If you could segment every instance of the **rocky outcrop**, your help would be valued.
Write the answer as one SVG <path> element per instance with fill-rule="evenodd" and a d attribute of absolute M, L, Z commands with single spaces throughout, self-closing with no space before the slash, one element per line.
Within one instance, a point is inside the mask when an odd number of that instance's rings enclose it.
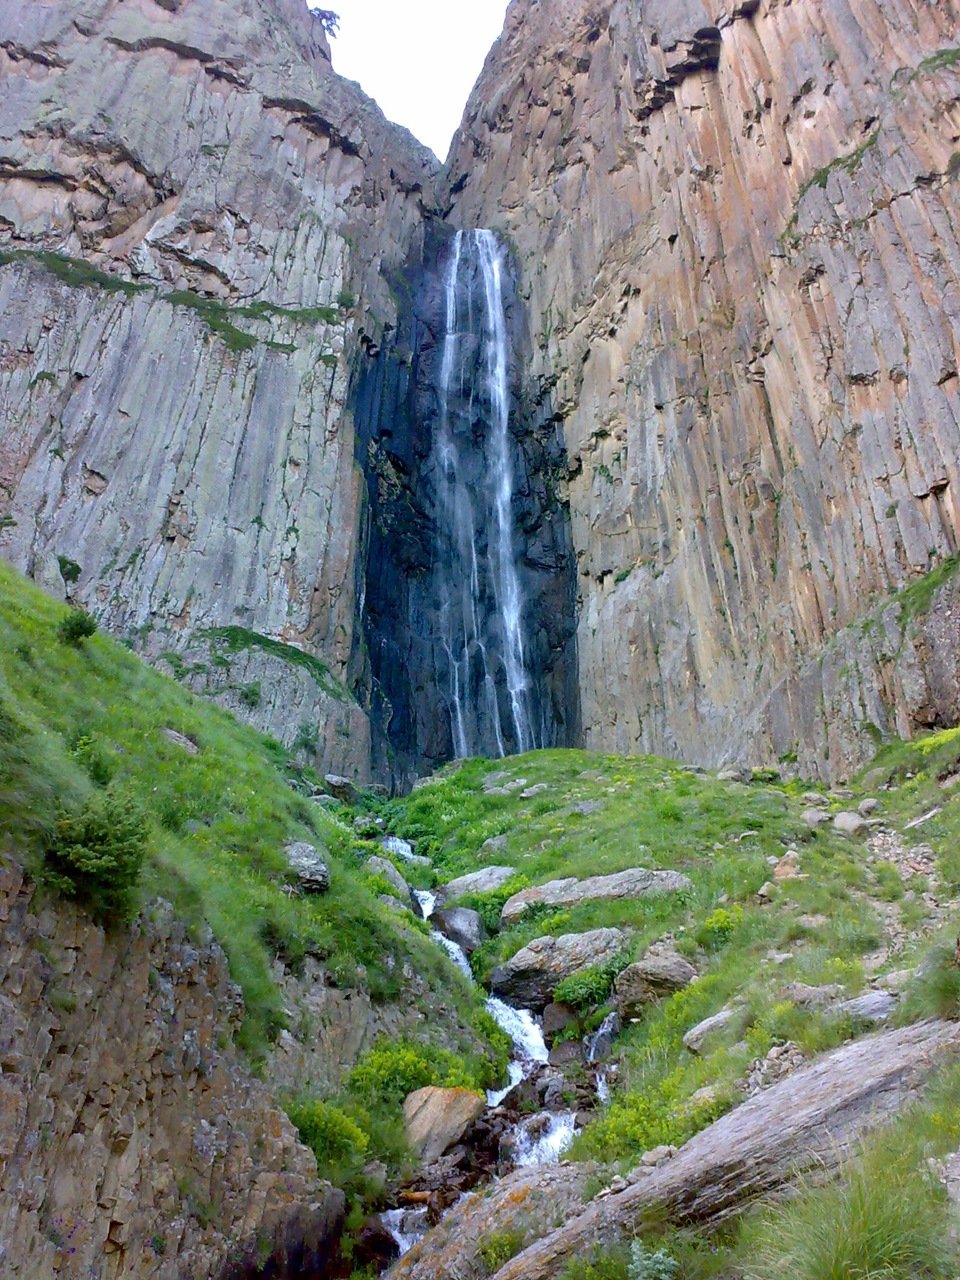
<path fill-rule="evenodd" d="M 614 960 L 627 941 L 624 933 L 615 928 L 603 928 L 583 933 L 536 938 L 495 969 L 490 980 L 491 991 L 520 1006 L 540 1011 L 552 1000 L 554 990 L 560 981 L 586 968 Z"/>
<path fill-rule="evenodd" d="M 284 846 L 284 855 L 291 870 L 295 873 L 299 887 L 305 893 L 324 893 L 330 888 L 330 872 L 328 863 L 314 846 L 302 841 L 294 841 Z"/>
<path fill-rule="evenodd" d="M 508 1232 L 532 1239 L 545 1232 L 556 1220 L 572 1217 L 583 1208 L 585 1186 L 594 1173 L 590 1164 L 547 1165 L 534 1169 L 520 1169 L 499 1180 L 485 1195 L 469 1195 L 447 1213 L 439 1224 L 389 1270 L 390 1280 L 436 1280 L 440 1277 L 455 1277 L 459 1280 L 482 1280 L 490 1274 L 482 1253 L 483 1245 L 495 1234 Z"/>
<path fill-rule="evenodd" d="M 673 871 L 653 871 L 642 868 L 634 868 L 609 875 L 592 877 L 582 880 L 571 878 L 552 881 L 520 891 L 507 900 L 502 910 L 501 921 L 504 927 L 516 923 L 530 907 L 541 905 L 556 906 L 572 906 L 589 901 L 602 901 L 637 898 L 690 889 L 692 884 L 686 875 Z"/>
<path fill-rule="evenodd" d="M 439 887 L 437 891 L 437 904 L 452 902 L 468 894 L 480 894 L 495 891 L 517 874 L 515 868 L 498 865 L 492 865 L 475 872 L 468 873 L 454 879 Z"/>
<path fill-rule="evenodd" d="M 762 1091 L 693 1138 L 672 1157 L 652 1167 L 643 1164 L 629 1177 L 626 1189 L 595 1199 L 585 1211 L 524 1251 L 495 1273 L 497 1280 L 550 1280 L 573 1257 L 631 1235 L 652 1219 L 689 1224 L 719 1221 L 755 1198 L 815 1168 L 818 1175 L 836 1168 L 866 1132 L 890 1119 L 914 1097 L 938 1067 L 960 1054 L 960 1024 L 928 1021 L 850 1043 Z"/>
<path fill-rule="evenodd" d="M 728 4 L 723 0 L 566 0 L 549 4 L 515 0 L 468 106 L 450 161 L 451 222 L 500 228 L 515 245 L 530 326 L 525 396 L 542 416 L 563 422 L 579 590 L 578 662 L 585 744 L 606 750 L 649 750 L 703 763 L 794 761 L 803 774 L 843 775 L 872 750 L 877 735 L 955 722 L 960 712 L 957 582 L 924 578 L 937 565 L 947 580 L 958 541 L 960 282 L 957 200 L 958 4 L 907 0 Z M 924 582 L 913 594 L 886 605 L 889 592 Z"/>
<path fill-rule="evenodd" d="M 296 1275 L 334 1255 L 344 1207 L 342 1195 L 317 1181 L 315 1161 L 263 1083 L 252 1076 L 230 1046 L 243 1009 L 219 946 L 192 942 L 167 907 L 155 909 L 130 932 L 107 935 L 74 908 L 40 902 L 16 863 L 4 857 L 0 861 L 0 1254 L 3 1274 L 14 1280 L 36 1280 L 41 1276 L 152 1277 L 162 1280 L 242 1274 L 245 1259 L 269 1262 L 277 1276 Z"/>
<path fill-rule="evenodd" d="M 477 1119 L 486 1106 L 483 1096 L 464 1088 L 443 1088 L 428 1086 L 412 1093 L 405 1099 L 403 1111 L 408 1140 L 425 1165 L 436 1161 L 451 1146 L 458 1141 L 472 1122 Z"/>
<path fill-rule="evenodd" d="M 355 634 L 364 497 L 347 398 L 356 350 L 397 322 L 389 271 L 406 260 L 431 200 L 435 160 L 331 68 L 322 22 L 299 0 L 70 1 L 49 6 L 13 0 L 0 13 L 0 413 L 0 553 L 54 592 L 67 593 L 154 660 L 170 651 L 178 675 L 323 765 L 366 778 L 370 759 L 369 726 L 347 689 L 363 685 L 362 646 Z"/>

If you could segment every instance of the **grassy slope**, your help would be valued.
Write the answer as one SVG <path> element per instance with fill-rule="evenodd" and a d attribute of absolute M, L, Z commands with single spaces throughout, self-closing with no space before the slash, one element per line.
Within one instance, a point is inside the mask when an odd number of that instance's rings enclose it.
<path fill-rule="evenodd" d="M 67 611 L 0 563 L 0 826 L 37 871 L 60 805 L 75 806 L 107 779 L 135 798 L 148 815 L 149 854 L 141 889 L 144 902 L 157 894 L 172 901 L 188 921 L 207 921 L 228 953 L 232 974 L 242 988 L 247 1008 L 242 1045 L 254 1060 L 261 1058 L 285 1020 L 270 968 L 278 953 L 294 967 L 307 952 L 320 957 L 337 985 L 363 988 L 384 1002 L 404 995 L 403 968 L 408 964 L 461 1009 L 465 1046 L 479 1043 L 469 1027 L 477 1010 L 477 999 L 453 975 L 450 964 L 411 922 L 383 908 L 359 867 L 372 848 L 354 839 L 347 814 L 328 814 L 293 788 L 300 774 L 281 747 L 154 671 L 114 641 L 98 634 L 74 648 L 57 640 L 54 629 Z M 321 898 L 304 898 L 284 892 L 291 879 L 281 848 L 288 839 L 303 839 L 328 848 L 333 888 Z M 194 756 L 166 736 L 165 728 L 189 737 L 199 748 Z"/>
<path fill-rule="evenodd" d="M 690 894 L 540 912 L 493 936 L 474 961 L 481 975 L 535 936 L 615 924 L 631 929 L 631 956 L 667 933 L 700 971 L 698 981 L 627 1027 L 618 1042 L 620 1074 L 611 1104 L 579 1139 L 573 1153 L 624 1171 L 655 1144 L 682 1142 L 737 1100 L 737 1086 L 752 1061 L 789 1039 L 810 1055 L 862 1031 L 846 1018 L 798 1007 L 780 994 L 787 983 L 838 983 L 849 997 L 860 993 L 869 974 L 907 966 L 931 950 L 925 878 L 870 857 L 865 844 L 823 829 L 812 834 L 800 818 L 806 784 L 759 780 L 746 785 L 726 783 L 665 761 L 553 750 L 498 763 L 472 761 L 444 773 L 389 809 L 393 825 L 435 858 L 446 879 L 491 862 L 513 866 L 531 884 L 563 876 L 585 877 L 638 865 L 681 868 L 695 885 Z M 750 1260 L 761 1250 L 767 1275 L 839 1280 L 853 1263 L 840 1249 L 840 1271 L 822 1258 L 777 1263 L 777 1239 L 790 1229 L 802 1242 L 806 1224 L 824 1214 L 834 1234 L 859 1240 L 885 1213 L 909 1222 L 920 1199 L 929 1203 L 929 1218 L 944 1219 L 943 1195 L 927 1186 L 926 1158 L 957 1146 L 960 1135 L 960 1081 L 953 1077 L 941 1101 L 916 1114 L 896 1140 L 904 1155 L 896 1165 L 868 1153 L 831 1193 L 809 1188 L 796 1211 L 748 1218 L 726 1243 L 683 1236 L 670 1243 L 686 1277 L 758 1275 Z M 869 794 L 881 801 L 876 816 L 902 833 L 906 846 L 927 841 L 934 851 L 940 901 L 956 898 L 960 885 L 960 787 L 944 790 L 939 783 L 960 765 L 960 730 L 888 747 L 851 787 L 852 797 L 829 797 L 829 809 L 850 809 Z M 957 1012 L 960 983 L 941 969 L 938 980 L 915 984 L 901 1017 Z M 701 1058 L 685 1052 L 681 1036 L 695 1023 L 733 1001 L 738 1015 Z M 771 861 L 792 845 L 801 851 L 801 877 L 780 883 L 769 906 L 758 902 L 756 892 L 772 875 Z M 882 1274 L 889 1280 L 945 1275 L 943 1258 L 926 1263 L 907 1251 Z M 626 1255 L 596 1260 L 596 1270 L 574 1269 L 578 1279 L 626 1276 Z M 492 774 L 497 786 L 523 778 L 527 787 L 548 784 L 534 797 L 486 794 Z M 610 1005 L 593 997 L 581 1007 L 581 1030 L 597 1023 Z M 937 1144 L 907 1143 L 904 1134 L 927 1133 L 932 1123 L 941 1135 Z M 897 946 L 883 954 L 888 916 L 898 921 Z M 503 894 L 472 900 L 493 920 Z M 905 823 L 938 805 L 941 811 L 911 832 Z M 587 801 L 600 808 L 584 815 L 574 807 Z M 712 1094 L 691 1102 L 692 1094 L 708 1084 Z"/>

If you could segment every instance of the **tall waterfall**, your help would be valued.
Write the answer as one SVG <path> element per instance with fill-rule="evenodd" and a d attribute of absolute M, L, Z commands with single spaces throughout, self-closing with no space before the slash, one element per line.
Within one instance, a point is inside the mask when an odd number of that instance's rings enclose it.
<path fill-rule="evenodd" d="M 523 605 L 515 538 L 513 444 L 510 431 L 509 343 L 505 297 L 506 267 L 504 249 L 491 230 L 479 230 L 455 234 L 444 276 L 445 321 L 438 381 L 439 414 L 434 445 L 437 529 L 434 569 L 440 606 L 437 671 L 439 687 L 446 692 L 454 754 L 459 757 L 482 754 L 500 756 L 540 745 L 523 628 Z"/>

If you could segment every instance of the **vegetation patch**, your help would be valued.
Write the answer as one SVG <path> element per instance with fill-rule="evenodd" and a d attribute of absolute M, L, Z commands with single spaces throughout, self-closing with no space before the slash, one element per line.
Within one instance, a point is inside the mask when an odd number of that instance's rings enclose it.
<path fill-rule="evenodd" d="M 340 702 L 353 701 L 346 687 L 332 675 L 327 666 L 318 658 L 296 647 L 248 629 L 234 626 L 207 629 L 198 633 L 200 638 L 209 638 L 221 654 L 231 655 L 250 649 L 258 649 L 283 662 L 304 669 L 323 691 Z"/>

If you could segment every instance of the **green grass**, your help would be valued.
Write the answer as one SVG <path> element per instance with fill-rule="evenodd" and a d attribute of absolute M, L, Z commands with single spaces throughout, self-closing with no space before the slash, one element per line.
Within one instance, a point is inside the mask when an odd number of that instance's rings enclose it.
<path fill-rule="evenodd" d="M 127 795 L 147 816 L 147 853 L 140 890 L 141 903 L 161 895 L 189 922 L 208 922 L 227 953 L 232 975 L 242 988 L 247 1010 L 240 1041 L 253 1060 L 260 1060 L 286 1020 L 271 968 L 277 954 L 295 970 L 309 954 L 321 960 L 332 983 L 368 992 L 375 1001 L 409 1000 L 403 970 L 412 968 L 457 1011 L 463 1049 L 474 1052 L 487 1041 L 476 995 L 414 924 L 383 910 L 367 887 L 359 867 L 369 850 L 357 844 L 349 825 L 311 803 L 292 786 L 301 775 L 281 747 L 151 669 L 122 646 L 100 633 L 69 646 L 55 637 L 66 610 L 0 564 L 0 826 L 35 873 L 41 870 L 63 806 L 78 807 L 107 786 Z M 332 890 L 319 899 L 287 894 L 291 876 L 281 850 L 288 839 L 304 839 L 329 850 Z M 168 728 L 197 744 L 192 755 L 166 735 Z"/>
<path fill-rule="evenodd" d="M 341 702 L 352 701 L 351 697 L 345 686 L 332 675 L 326 664 L 314 656 L 294 646 L 286 644 L 246 628 L 230 626 L 209 629 L 198 633 L 199 637 L 210 638 L 215 652 L 225 656 L 235 654 L 254 647 L 286 663 L 304 669 L 324 691 Z"/>

